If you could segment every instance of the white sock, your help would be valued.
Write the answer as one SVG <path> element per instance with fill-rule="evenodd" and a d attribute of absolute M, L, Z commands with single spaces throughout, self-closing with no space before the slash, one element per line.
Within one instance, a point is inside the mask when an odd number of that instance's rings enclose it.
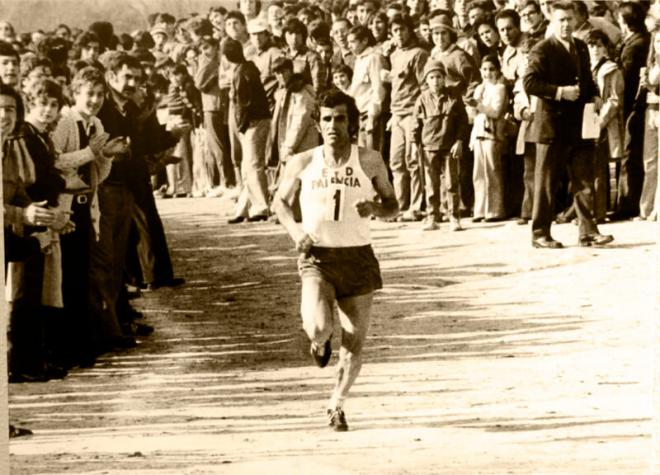
<path fill-rule="evenodd" d="M 333 394 L 330 400 L 328 405 L 328 409 L 333 410 L 338 409 L 342 409 L 345 399 L 344 397 L 338 396 L 335 394 Z"/>

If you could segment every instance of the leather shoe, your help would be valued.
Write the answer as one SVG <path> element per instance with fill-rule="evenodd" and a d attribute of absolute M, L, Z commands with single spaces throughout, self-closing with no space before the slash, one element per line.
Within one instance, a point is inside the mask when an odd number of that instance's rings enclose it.
<path fill-rule="evenodd" d="M 268 216 L 266 215 L 256 215 L 254 216 L 248 217 L 247 220 L 249 222 L 255 222 L 266 221 L 268 220 Z"/>
<path fill-rule="evenodd" d="M 109 338 L 105 340 L 103 346 L 109 350 L 118 349 L 133 348 L 137 346 L 137 341 L 133 336 L 127 335 L 120 335 Z"/>
<path fill-rule="evenodd" d="M 532 241 L 532 247 L 536 248 L 559 249 L 563 247 L 562 243 L 551 238 L 551 237 L 541 236 L 543 237 L 534 238 Z"/>
<path fill-rule="evenodd" d="M 579 246 L 584 247 L 597 246 L 603 246 L 613 241 L 614 237 L 611 235 L 603 235 L 599 233 L 593 233 L 585 235 L 579 237 Z"/>
<path fill-rule="evenodd" d="M 163 280 L 158 280 L 151 283 L 147 285 L 145 290 L 152 291 L 162 287 L 169 287 L 174 288 L 182 285 L 186 282 L 184 278 L 172 277 L 174 278 Z"/>
<path fill-rule="evenodd" d="M 227 221 L 227 224 L 236 224 L 244 222 L 247 219 L 243 216 L 237 216 L 233 218 L 232 218 Z"/>
<path fill-rule="evenodd" d="M 520 217 L 522 218 L 517 219 L 516 224 L 519 225 L 524 225 L 528 224 L 529 220 L 528 218 L 524 218 Z"/>

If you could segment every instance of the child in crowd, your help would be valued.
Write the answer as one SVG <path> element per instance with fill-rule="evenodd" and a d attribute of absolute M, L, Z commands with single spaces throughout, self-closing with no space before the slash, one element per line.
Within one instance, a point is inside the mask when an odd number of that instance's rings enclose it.
<path fill-rule="evenodd" d="M 441 203 L 440 187 L 442 179 L 447 195 L 447 211 L 449 215 L 451 231 L 461 230 L 460 217 L 459 173 L 458 163 L 463 151 L 463 138 L 467 136 L 468 121 L 464 106 L 460 100 L 446 92 L 445 85 L 446 70 L 442 62 L 430 59 L 424 68 L 424 79 L 428 88 L 417 98 L 413 113 L 413 141 L 417 147 L 423 151 L 427 208 L 427 217 L 423 230 L 436 230 L 441 219 L 440 207 Z"/>
<path fill-rule="evenodd" d="M 92 366 L 97 355 L 98 342 L 102 339 L 102 298 L 91 272 L 91 251 L 99 237 L 100 227 L 100 213 L 97 191 L 98 186 L 109 174 L 114 154 L 125 152 L 128 145 L 121 136 L 109 140 L 101 122 L 96 116 L 103 104 L 106 91 L 104 76 L 102 72 L 88 65 L 76 73 L 71 85 L 73 105 L 62 109 L 59 120 L 51 138 L 58 153 L 55 164 L 64 176 L 68 185 L 76 179 L 85 184 L 86 189 L 60 195 L 60 206 L 72 212 L 71 219 L 75 226 L 74 232 L 61 236 L 63 302 L 65 311 L 61 337 L 63 364 L 70 367 L 77 365 Z"/>
<path fill-rule="evenodd" d="M 608 197 L 610 168 L 610 163 L 623 158 L 624 150 L 624 131 L 623 108 L 624 84 L 623 73 L 616 63 L 609 58 L 609 52 L 612 45 L 607 35 L 599 30 L 592 30 L 585 39 L 588 46 L 592 70 L 602 103 L 599 112 L 599 125 L 601 129 L 601 135 L 597 143 L 593 166 L 594 176 L 594 216 L 598 222 L 605 222 L 608 208 Z"/>
<path fill-rule="evenodd" d="M 20 178 L 26 185 L 26 191 L 31 201 L 55 211 L 55 220 L 48 228 L 39 223 L 34 227 L 25 228 L 24 235 L 33 236 L 39 240 L 41 252 L 34 252 L 21 262 L 11 262 L 7 271 L 7 295 L 11 303 L 10 325 L 12 329 L 12 375 L 14 381 L 41 381 L 66 376 L 66 369 L 50 364 L 48 350 L 52 329 L 58 312 L 54 310 L 63 308 L 62 298 L 61 259 L 59 243 L 59 231 L 66 232 L 72 230 L 67 213 L 57 211 L 59 194 L 65 190 L 65 181 L 54 166 L 56 156 L 50 134 L 57 121 L 63 98 L 61 85 L 50 79 L 41 79 L 35 81 L 27 92 L 28 111 L 23 129 L 23 135 L 27 153 L 18 174 Z"/>
<path fill-rule="evenodd" d="M 349 93 L 352 77 L 352 69 L 344 64 L 339 64 L 341 65 L 336 66 L 332 72 L 332 79 L 333 85 L 346 94 L 350 94 Z"/>
<path fill-rule="evenodd" d="M 168 111 L 168 125 L 174 126 L 184 124 L 191 124 L 194 129 L 201 121 L 201 115 L 202 109 L 200 92 L 194 87 L 194 81 L 183 64 L 174 64 L 167 70 L 170 83 L 166 100 Z M 171 196 L 185 196 L 191 194 L 193 185 L 192 180 L 192 151 L 191 136 L 189 132 L 180 139 L 173 153 L 174 156 L 180 158 L 179 162 L 165 165 L 169 185 L 166 193 Z"/>
<path fill-rule="evenodd" d="M 473 99 L 469 105 L 476 109 L 476 113 L 470 141 L 470 147 L 474 152 L 473 184 L 474 188 L 474 201 L 473 222 L 484 221 L 491 222 L 500 220 L 505 218 L 504 203 L 504 192 L 502 170 L 502 150 L 505 137 L 505 122 L 504 117 L 507 107 L 507 92 L 505 83 L 502 78 L 500 63 L 496 55 L 486 55 L 482 60 L 480 70 L 483 81 L 475 89 Z"/>

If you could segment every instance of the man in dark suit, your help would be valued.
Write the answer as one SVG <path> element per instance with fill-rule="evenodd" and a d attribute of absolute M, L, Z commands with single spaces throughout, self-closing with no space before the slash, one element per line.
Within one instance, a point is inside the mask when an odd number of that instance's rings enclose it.
<path fill-rule="evenodd" d="M 644 113 L 646 106 L 646 90 L 639 87 L 640 75 L 640 69 L 645 66 L 649 48 L 650 36 L 646 31 L 644 20 L 645 16 L 642 8 L 638 3 L 630 2 L 624 2 L 619 9 L 617 20 L 622 30 L 623 38 L 619 51 L 619 62 L 623 70 L 625 89 L 623 103 L 623 108 L 625 124 L 625 145 L 624 156 L 621 162 L 617 188 L 617 196 L 615 212 L 611 219 L 629 219 L 639 215 L 639 203 L 642 189 L 644 173 L 643 165 Z"/>
<path fill-rule="evenodd" d="M 573 4 L 563 1 L 552 4 L 551 24 L 554 35 L 537 43 L 530 53 L 529 65 L 523 81 L 527 94 L 537 96 L 539 100 L 535 115 L 539 116 L 538 127 L 534 128 L 531 140 L 536 143 L 536 163 L 534 181 L 534 199 L 532 215 L 532 246 L 539 248 L 562 248 L 562 244 L 551 237 L 550 228 L 554 215 L 553 199 L 557 172 L 567 166 L 572 185 L 573 201 L 579 219 L 579 245 L 584 246 L 603 245 L 612 241 L 613 237 L 600 234 L 592 214 L 593 204 L 593 183 L 592 156 L 594 152 L 594 142 L 583 140 L 581 135 L 584 106 L 589 102 L 597 102 L 597 90 L 591 75 L 588 50 L 585 43 L 572 37 L 574 22 Z"/>

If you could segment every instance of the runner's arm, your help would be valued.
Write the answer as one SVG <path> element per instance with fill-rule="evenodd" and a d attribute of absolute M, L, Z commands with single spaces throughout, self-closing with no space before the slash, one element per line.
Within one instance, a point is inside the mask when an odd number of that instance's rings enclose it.
<path fill-rule="evenodd" d="M 311 158 L 311 154 L 303 153 L 295 156 L 290 159 L 285 166 L 283 179 L 273 199 L 272 209 L 296 245 L 296 249 L 301 252 L 307 252 L 313 243 L 313 238 L 307 235 L 303 229 L 301 224 L 296 222 L 291 204 L 300 187 L 300 175 Z"/>
<path fill-rule="evenodd" d="M 392 185 L 389 180 L 386 166 L 380 154 L 374 151 L 360 148 L 360 162 L 365 173 L 369 176 L 376 191 L 377 195 L 374 200 L 368 201 L 363 200 L 356 203 L 355 204 L 359 214 L 364 217 L 371 215 L 378 217 L 387 218 L 393 217 L 398 213 L 399 209 L 398 205 Z"/>

